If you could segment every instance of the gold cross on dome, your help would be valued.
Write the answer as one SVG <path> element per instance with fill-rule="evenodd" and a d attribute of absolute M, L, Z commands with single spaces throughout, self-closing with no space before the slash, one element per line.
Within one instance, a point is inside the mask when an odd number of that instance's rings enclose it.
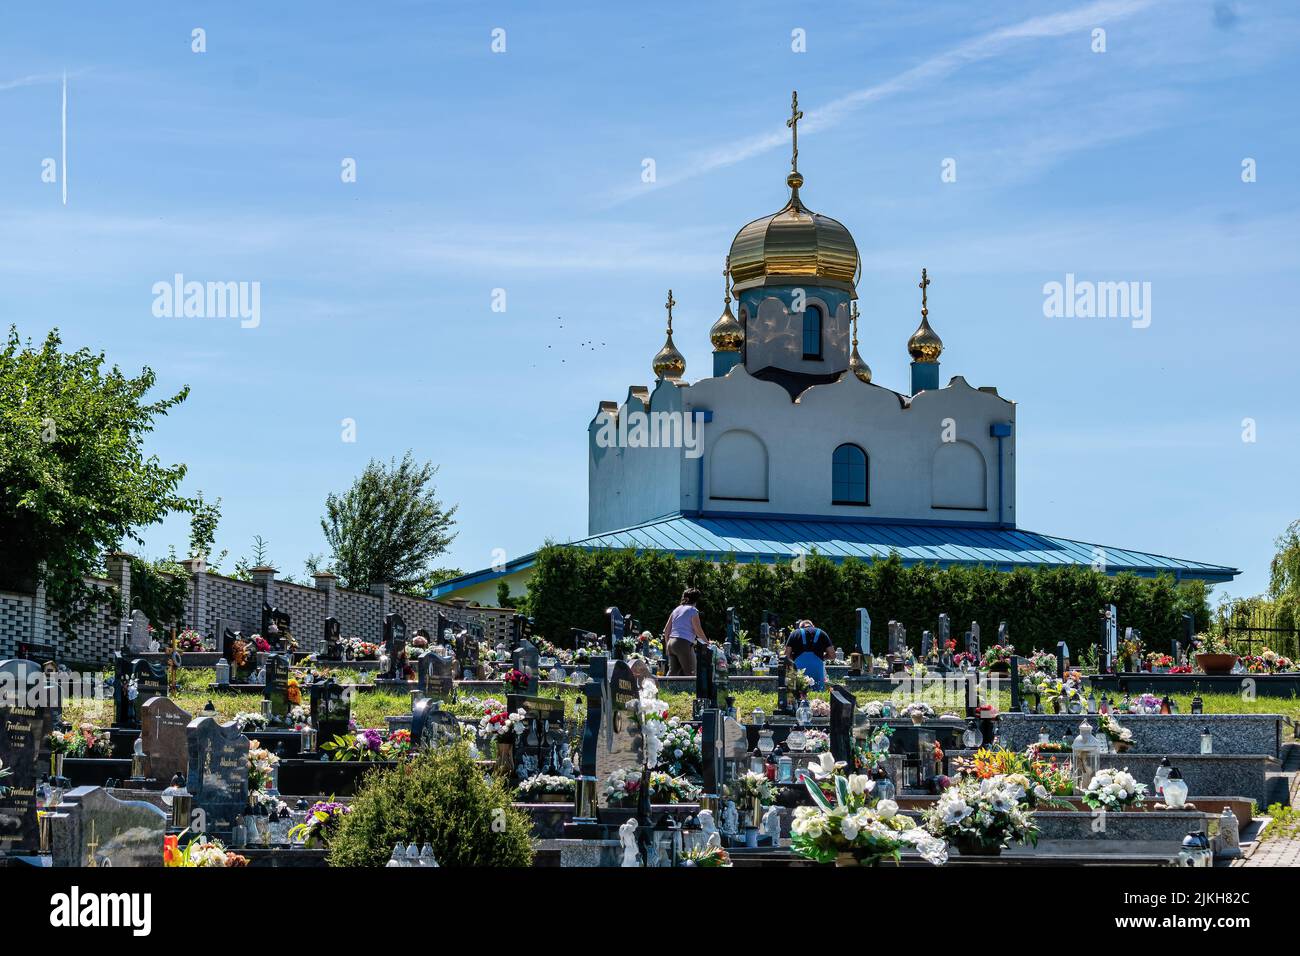
<path fill-rule="evenodd" d="M 787 122 L 787 127 L 792 130 L 792 172 L 797 172 L 797 158 L 798 154 L 797 141 L 797 122 L 805 116 L 798 108 L 797 95 L 797 91 L 792 91 L 792 98 L 791 117 Z"/>
<path fill-rule="evenodd" d="M 672 326 L 672 307 L 677 304 L 673 297 L 671 288 L 668 292 L 668 297 L 665 306 L 668 317 L 668 330 L 671 334 Z"/>
<path fill-rule="evenodd" d="M 918 286 L 922 291 L 922 317 L 928 316 L 927 299 L 927 287 L 932 281 L 928 279 L 927 270 L 923 267 L 921 281 Z"/>

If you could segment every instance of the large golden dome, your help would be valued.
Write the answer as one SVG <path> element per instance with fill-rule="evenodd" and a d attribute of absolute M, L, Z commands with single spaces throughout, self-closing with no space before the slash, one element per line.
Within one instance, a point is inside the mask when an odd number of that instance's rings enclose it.
<path fill-rule="evenodd" d="M 803 183 L 802 175 L 795 170 L 786 180 L 791 190 L 790 200 L 780 211 L 747 224 L 734 237 L 730 251 L 731 275 L 737 290 L 767 285 L 782 284 L 791 280 L 838 288 L 853 292 L 860 262 L 855 242 L 846 227 L 834 219 L 808 210 L 800 200 L 799 189 Z"/>

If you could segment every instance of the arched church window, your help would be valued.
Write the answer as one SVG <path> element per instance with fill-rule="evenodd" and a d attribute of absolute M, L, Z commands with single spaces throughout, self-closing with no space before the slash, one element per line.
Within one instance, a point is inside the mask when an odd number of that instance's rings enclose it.
<path fill-rule="evenodd" d="M 725 500 L 768 501 L 768 453 L 763 441 L 752 432 L 732 429 L 719 436 L 710 451 L 709 481 L 709 498 Z"/>
<path fill-rule="evenodd" d="M 808 306 L 805 310 L 803 316 L 803 359 L 821 360 L 822 356 L 822 313 L 816 306 Z"/>
<path fill-rule="evenodd" d="M 868 459 L 866 454 L 858 445 L 847 443 L 837 447 L 833 453 L 832 468 L 832 504 L 864 505 L 868 504 Z"/>

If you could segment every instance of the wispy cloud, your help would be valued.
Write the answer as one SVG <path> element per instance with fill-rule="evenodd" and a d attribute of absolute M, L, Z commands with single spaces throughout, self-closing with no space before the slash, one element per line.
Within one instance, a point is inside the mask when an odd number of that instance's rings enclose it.
<path fill-rule="evenodd" d="M 867 105 L 946 78 L 967 65 L 995 57 L 1022 41 L 1048 39 L 1065 35 L 1133 16 L 1162 0 L 1097 0 L 1073 10 L 1030 18 L 1016 24 L 988 32 L 935 55 L 893 77 L 846 94 L 821 107 L 806 110 L 799 132 L 809 135 L 833 128 Z M 609 204 L 614 205 L 744 161 L 788 144 L 789 132 L 783 125 L 767 133 L 699 151 L 683 165 L 683 172 L 675 175 L 659 176 L 655 182 L 617 190 L 608 197 Z"/>

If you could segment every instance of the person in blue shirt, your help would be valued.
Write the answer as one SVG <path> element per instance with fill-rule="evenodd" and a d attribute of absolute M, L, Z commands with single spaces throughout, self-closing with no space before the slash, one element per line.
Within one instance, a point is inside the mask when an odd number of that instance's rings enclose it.
<path fill-rule="evenodd" d="M 814 626 L 810 620 L 804 619 L 799 622 L 799 626 L 789 634 L 785 649 L 787 658 L 792 661 L 797 669 L 805 671 L 812 680 L 815 690 L 823 690 L 825 686 L 825 661 L 834 657 L 834 645 L 825 631 Z"/>

